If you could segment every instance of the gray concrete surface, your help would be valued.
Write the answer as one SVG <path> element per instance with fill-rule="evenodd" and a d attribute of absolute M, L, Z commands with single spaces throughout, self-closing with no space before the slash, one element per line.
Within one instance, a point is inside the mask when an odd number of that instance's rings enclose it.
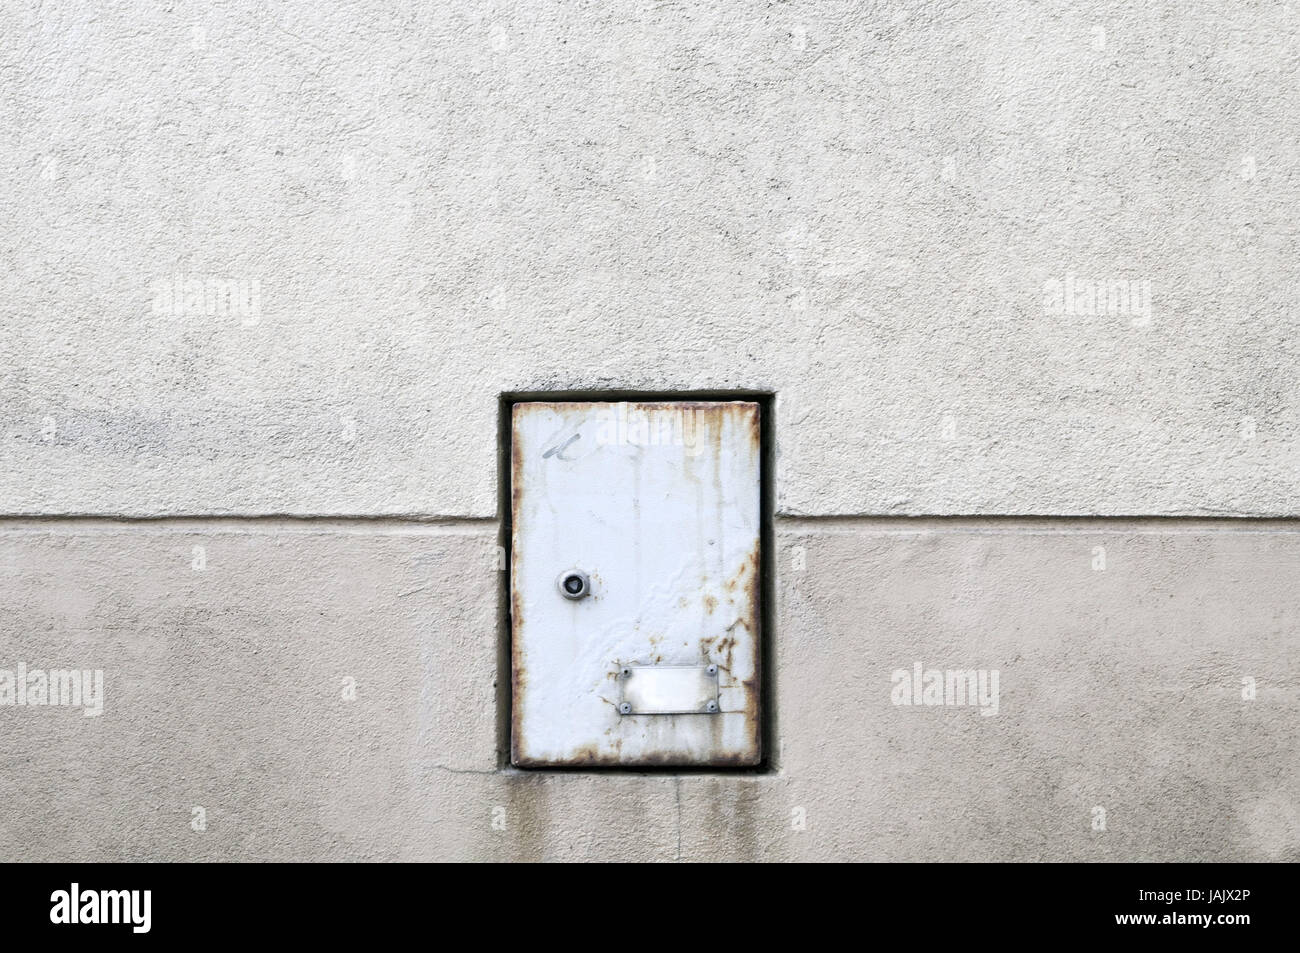
<path fill-rule="evenodd" d="M 1285 4 L 954 3 L 464 3 L 104 4 L 57 0 L 0 9 L 0 121 L 9 145 L 0 173 L 0 666 L 103 669 L 104 713 L 0 704 L 1 859 L 1300 859 L 1298 603 L 1300 480 L 1296 315 L 1300 26 Z M 774 392 L 777 529 L 772 771 L 762 775 L 529 774 L 502 769 L 501 582 L 496 568 L 498 397 L 502 392 L 612 389 Z M 891 674 L 914 665 L 1000 672 L 999 710 L 893 705 Z M 1086 293 L 1122 280 L 1127 297 L 1098 309 Z"/>
<path fill-rule="evenodd" d="M 908 859 L 1300 860 L 1296 623 L 1300 615 L 1300 533 L 1275 523 L 1259 529 L 1100 521 L 1002 524 L 994 531 L 981 521 L 787 521 L 780 530 L 773 770 L 765 775 L 536 773 L 499 769 L 496 669 L 499 582 L 490 523 L 374 528 L 273 522 L 249 528 L 233 522 L 115 526 L 18 524 L 1 533 L 7 660 L 105 671 L 104 713 L 91 719 L 70 708 L 0 707 L 8 727 L 0 754 L 0 838 L 11 859 Z M 998 713 L 969 706 L 906 707 L 892 703 L 891 671 L 924 667 L 1000 670 Z M 205 809 L 206 830 L 193 831 L 194 807 Z M 1094 570 L 1095 546 L 1106 547 L 1106 569 Z M 1242 699 L 1243 677 L 1256 680 L 1255 698 Z M 205 569 L 193 569 L 193 546 L 204 547 Z M 1105 810 L 1105 830 L 1093 829 L 1096 807 Z M 345 678 L 355 679 L 355 699 L 344 699 Z"/>
<path fill-rule="evenodd" d="M 792 514 L 1298 514 L 1296 335 L 1299 78 L 1294 14 L 1279 4 L 974 3 L 450 3 L 115 6 L 67 0 L 0 11 L 0 115 L 12 137 L 1 200 L 4 442 L 0 494 L 9 512 L 494 515 L 495 396 L 502 390 L 756 388 L 780 393 L 779 509 Z M 1134 314 L 1049 314 L 1048 281 L 1149 282 L 1149 324 Z M 245 281 L 256 315 L 224 314 L 217 300 L 168 309 L 153 287 L 177 278 Z"/>

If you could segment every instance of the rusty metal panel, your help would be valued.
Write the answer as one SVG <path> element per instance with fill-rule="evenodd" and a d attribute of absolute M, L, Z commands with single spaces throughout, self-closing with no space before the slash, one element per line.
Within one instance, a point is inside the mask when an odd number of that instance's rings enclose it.
<path fill-rule="evenodd" d="M 511 495 L 512 763 L 522 766 L 752 766 L 760 761 L 760 405 L 747 401 L 685 402 L 523 402 L 512 406 Z"/>

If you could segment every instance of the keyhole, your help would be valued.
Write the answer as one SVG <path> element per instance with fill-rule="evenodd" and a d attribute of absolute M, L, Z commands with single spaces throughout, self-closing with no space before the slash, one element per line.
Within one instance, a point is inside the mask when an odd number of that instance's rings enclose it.
<path fill-rule="evenodd" d="M 561 594 L 566 598 L 572 600 L 581 599 L 590 594 L 590 583 L 587 575 L 577 570 L 570 570 L 561 574 L 558 581 Z"/>

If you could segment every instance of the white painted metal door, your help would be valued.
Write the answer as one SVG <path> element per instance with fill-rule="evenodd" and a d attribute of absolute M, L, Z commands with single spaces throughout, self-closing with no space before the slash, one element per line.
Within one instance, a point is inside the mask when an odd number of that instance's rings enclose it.
<path fill-rule="evenodd" d="M 627 403 L 579 402 L 517 403 L 512 410 L 512 762 L 522 766 L 754 765 L 760 761 L 760 406 L 749 401 Z"/>

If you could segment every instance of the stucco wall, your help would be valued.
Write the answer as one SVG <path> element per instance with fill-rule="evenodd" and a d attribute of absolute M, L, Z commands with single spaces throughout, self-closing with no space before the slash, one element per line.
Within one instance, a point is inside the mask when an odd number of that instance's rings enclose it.
<path fill-rule="evenodd" d="M 435 858 L 1300 859 L 1299 489 L 1296 130 L 1300 127 L 1300 28 L 1286 6 L 1271 4 L 792 3 L 104 4 L 65 1 L 0 9 L 0 119 L 9 141 L 0 194 L 0 440 L 0 666 L 103 669 L 104 713 L 0 704 L 0 840 L 8 858 Z M 772 770 L 760 775 L 525 774 L 501 768 L 502 636 L 497 510 L 498 396 L 504 392 L 741 389 L 775 393 L 776 567 Z M 1000 671 L 999 710 L 894 705 L 890 673 L 914 665 Z M 1122 281 L 1125 296 L 1089 315 L 1088 291 Z"/>

